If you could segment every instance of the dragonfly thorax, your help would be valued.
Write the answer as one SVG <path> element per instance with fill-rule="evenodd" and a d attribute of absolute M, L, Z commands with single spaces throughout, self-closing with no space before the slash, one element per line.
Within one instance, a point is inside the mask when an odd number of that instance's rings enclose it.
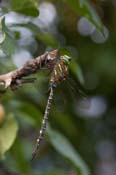
<path fill-rule="evenodd" d="M 70 57 L 66 56 L 61 56 L 54 66 L 51 76 L 50 83 L 50 85 L 55 85 L 66 79 L 68 75 L 68 65 L 70 61 Z"/>

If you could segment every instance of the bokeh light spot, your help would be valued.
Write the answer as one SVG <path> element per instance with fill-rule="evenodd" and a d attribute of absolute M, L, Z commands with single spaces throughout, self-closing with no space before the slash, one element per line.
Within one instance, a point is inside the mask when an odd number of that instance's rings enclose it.
<path fill-rule="evenodd" d="M 77 24 L 77 28 L 79 33 L 84 36 L 86 36 L 91 35 L 95 28 L 85 17 L 81 17 Z"/>
<path fill-rule="evenodd" d="M 107 104 L 105 98 L 104 98 L 100 96 L 97 96 L 93 97 L 89 99 L 90 103 L 91 104 L 87 107 L 89 108 L 85 108 L 83 104 L 84 102 L 84 100 L 81 100 L 78 102 L 76 110 L 79 115 L 86 118 L 97 118 L 101 116 L 105 113 L 107 108 Z"/>
<path fill-rule="evenodd" d="M 94 41 L 96 43 L 100 44 L 101 43 L 102 44 L 103 43 L 108 39 L 109 33 L 108 29 L 104 26 L 104 35 L 97 30 L 94 30 L 94 31 L 91 36 L 92 41 Z"/>
<path fill-rule="evenodd" d="M 56 10 L 53 4 L 52 4 L 48 2 L 44 2 L 40 4 L 39 7 L 40 14 L 39 17 L 35 18 L 33 22 L 35 24 L 42 28 L 45 28 L 50 26 L 55 20 L 57 16 Z"/>
<path fill-rule="evenodd" d="M 26 51 L 28 50 L 21 49 L 17 51 L 12 57 L 12 59 L 14 63 L 17 67 L 20 67 L 26 63 L 26 61 L 28 61 L 32 58 L 32 54 L 31 56 L 30 52 Z"/>

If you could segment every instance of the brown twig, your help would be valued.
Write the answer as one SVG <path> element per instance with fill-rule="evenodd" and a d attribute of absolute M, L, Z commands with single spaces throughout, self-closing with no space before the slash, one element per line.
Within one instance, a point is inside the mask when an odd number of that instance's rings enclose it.
<path fill-rule="evenodd" d="M 50 52 L 46 52 L 42 55 L 30 61 L 26 62 L 23 66 L 23 67 L 20 68 L 10 72 L 6 74 L 0 75 L 0 84 L 4 84 L 5 88 L 5 89 L 9 87 L 12 89 L 10 90 L 14 90 L 16 89 L 20 86 L 26 82 L 30 82 L 29 78 L 27 81 L 24 79 L 23 78 L 30 75 L 30 74 L 34 74 L 35 73 L 40 69 L 44 67 L 47 67 L 49 70 L 54 65 L 54 61 L 58 54 L 58 50 L 56 50 L 58 49 L 54 50 Z"/>

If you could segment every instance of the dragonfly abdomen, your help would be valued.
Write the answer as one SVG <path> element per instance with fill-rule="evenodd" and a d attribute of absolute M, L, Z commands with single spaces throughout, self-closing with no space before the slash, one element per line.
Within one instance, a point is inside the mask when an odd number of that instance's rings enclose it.
<path fill-rule="evenodd" d="M 44 131 L 46 130 L 46 126 L 49 114 L 52 102 L 53 98 L 53 89 L 51 86 L 50 91 L 50 95 L 49 95 L 46 107 L 43 119 L 41 128 L 39 132 L 39 135 L 36 141 L 36 146 L 32 154 L 32 160 L 33 160 L 35 156 L 40 144 L 42 139 L 43 139 L 44 135 Z"/>

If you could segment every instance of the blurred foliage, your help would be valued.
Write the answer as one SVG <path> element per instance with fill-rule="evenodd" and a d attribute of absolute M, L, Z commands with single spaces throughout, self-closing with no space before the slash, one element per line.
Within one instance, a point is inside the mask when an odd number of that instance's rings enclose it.
<path fill-rule="evenodd" d="M 7 27 L 5 24 L 5 18 L 1 18 L 1 30 L 3 33 L 2 32 L 3 38 L 3 39 L 1 43 L 1 48 L 5 54 L 9 56 L 10 55 L 14 53 L 15 49 L 15 41 L 11 32 Z"/>
<path fill-rule="evenodd" d="M 77 168 L 77 174 L 78 174 L 82 175 L 81 174 L 85 175 L 90 174 L 90 173 L 87 167 L 86 166 L 86 165 L 76 151 L 67 140 L 67 139 L 57 132 L 53 130 L 49 127 L 48 128 L 48 134 L 51 141 L 51 142 L 56 149 L 63 155 L 74 163 Z M 63 143 L 61 144 L 58 143 Z"/>
<path fill-rule="evenodd" d="M 16 137 L 17 133 L 17 131 L 18 127 L 16 122 L 15 119 L 11 113 L 9 116 L 7 116 L 6 120 L 2 126 L 1 125 L 0 132 L 0 157 L 4 156 L 4 153 L 10 148 L 14 141 Z"/>
<path fill-rule="evenodd" d="M 70 73 L 68 79 L 60 84 L 55 90 L 55 96 L 49 118 L 49 123 L 46 136 L 43 143 L 40 147 L 40 151 L 36 159 L 32 162 L 30 162 L 32 152 L 37 134 L 40 127 L 46 104 L 48 94 L 50 73 L 46 70 L 42 70 L 34 76 L 38 77 L 35 83 L 26 85 L 14 92 L 8 91 L 4 94 L 0 94 L 0 101 L 2 108 L 0 108 L 0 154 L 1 158 L 0 167 L 0 174 L 5 175 L 6 170 L 10 173 L 37 175 L 55 175 L 59 174 L 64 175 L 83 175 L 87 174 L 106 175 L 110 175 L 101 170 L 109 167 L 108 161 L 112 163 L 116 161 L 115 156 L 116 134 L 116 120 L 115 118 L 116 112 L 115 108 L 116 104 L 116 57 L 115 59 L 116 51 L 115 47 L 116 37 L 116 24 L 115 20 L 116 14 L 116 5 L 115 0 L 93 0 L 89 1 L 85 0 L 61 0 L 57 1 L 53 0 L 40 1 L 34 0 L 13 0 L 9 1 L 5 0 L 0 2 L 0 74 L 6 73 L 10 70 L 16 69 L 17 66 L 24 64 L 27 57 L 35 57 L 47 51 L 58 48 L 61 55 L 67 54 L 73 58 L 70 67 Z M 89 108 L 79 105 L 80 100 L 84 98 L 79 96 L 79 91 L 82 94 L 87 93 L 88 98 L 92 99 L 98 97 L 103 100 L 94 104 L 92 109 L 93 101 L 90 102 Z M 89 21 L 92 27 L 92 32 L 85 35 L 82 31 L 86 32 L 87 26 L 81 25 L 81 32 L 79 29 L 79 23 L 83 17 Z M 107 27 L 109 32 L 107 39 L 106 36 L 104 27 Z M 78 108 L 82 111 L 85 110 L 86 115 L 79 113 Z M 96 111 L 100 113 L 105 104 L 104 112 L 98 115 Z M 21 55 L 21 51 L 26 51 L 26 55 Z M 95 41 L 97 35 L 97 40 L 101 36 L 100 40 Z M 114 145 L 114 151 L 110 145 Z M 80 91 L 85 89 L 84 93 Z M 3 107 L 5 111 L 3 114 Z"/>
<path fill-rule="evenodd" d="M 11 0 L 10 6 L 11 10 L 22 14 L 27 15 L 34 17 L 38 16 L 39 14 L 39 12 L 37 8 L 38 6 L 38 4 L 36 0 L 22 0 L 24 1 L 16 0 Z"/>
<path fill-rule="evenodd" d="M 103 27 L 101 21 L 99 17 L 96 13 L 94 9 L 92 7 L 87 0 L 67 0 L 67 1 L 74 11 L 79 15 L 86 17 L 99 31 L 103 33 Z"/>

